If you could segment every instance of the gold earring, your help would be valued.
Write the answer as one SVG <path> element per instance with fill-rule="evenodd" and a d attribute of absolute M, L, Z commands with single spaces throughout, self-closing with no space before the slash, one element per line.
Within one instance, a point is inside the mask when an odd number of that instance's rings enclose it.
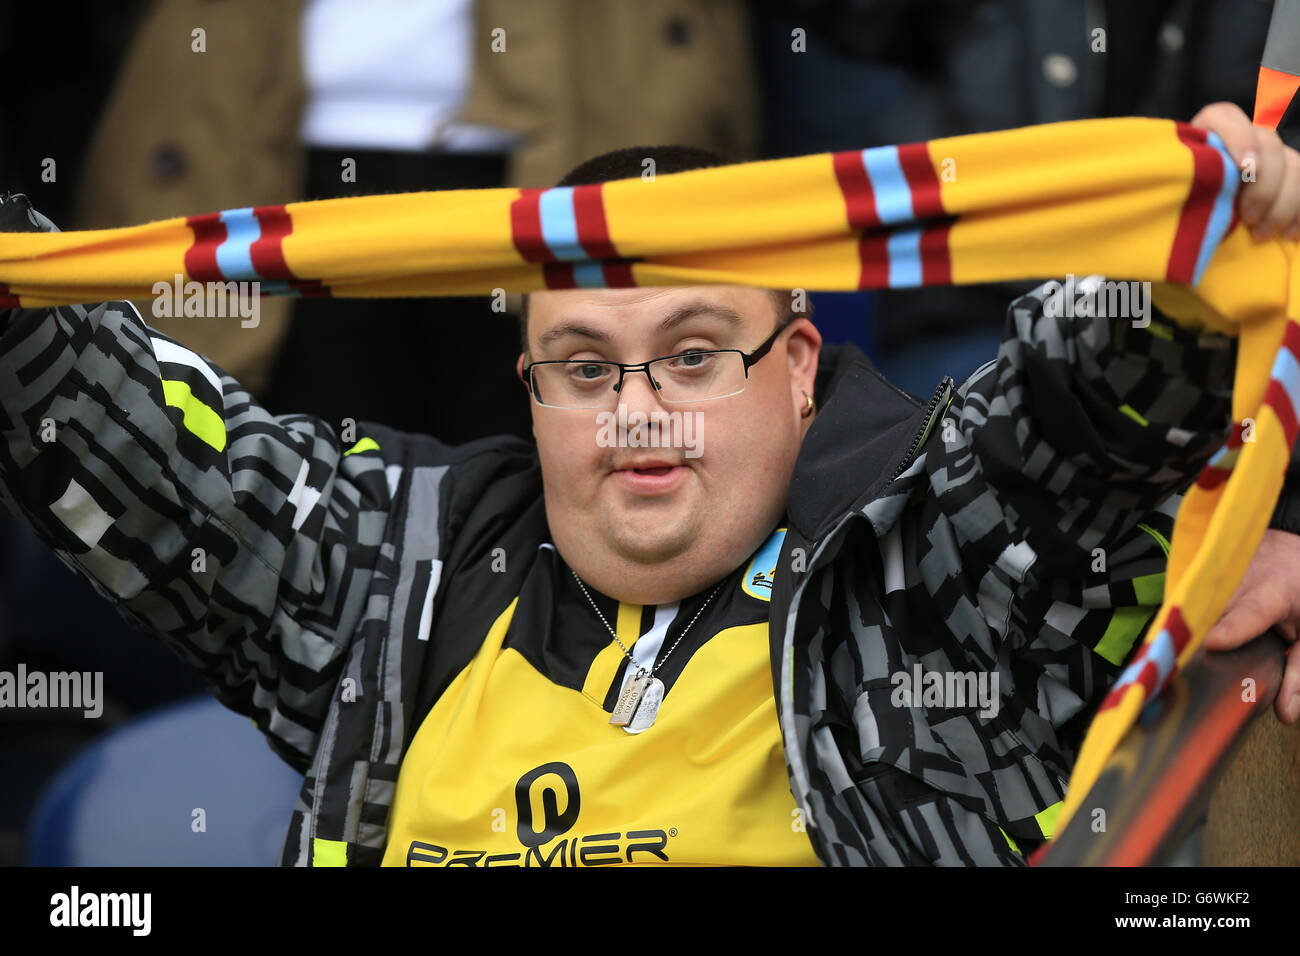
<path fill-rule="evenodd" d="M 813 412 L 814 408 L 814 402 L 811 396 L 810 397 L 806 391 L 803 391 L 806 401 L 806 405 L 800 417 L 807 419 Z"/>

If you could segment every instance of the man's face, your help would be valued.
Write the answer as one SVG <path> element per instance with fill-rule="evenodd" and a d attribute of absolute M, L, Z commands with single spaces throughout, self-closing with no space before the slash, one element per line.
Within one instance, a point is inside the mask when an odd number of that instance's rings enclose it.
<path fill-rule="evenodd" d="M 813 391 L 820 337 L 810 322 L 798 318 L 780 333 L 768 354 L 750 368 L 739 395 L 682 404 L 665 402 L 642 371 L 626 373 L 622 390 L 601 409 L 551 408 L 532 402 L 533 428 L 540 456 L 548 521 L 558 551 L 580 576 L 607 595 L 638 604 L 664 604 L 693 594 L 729 573 L 762 543 L 781 518 L 800 442 L 811 420 L 801 416 Z M 586 359 L 636 364 L 689 350 L 736 349 L 749 354 L 773 332 L 780 317 L 767 290 L 738 286 L 693 286 L 610 290 L 567 290 L 534 293 L 529 299 L 529 361 Z M 675 447 L 635 447 L 638 413 L 663 423 L 673 411 L 687 427 L 673 432 Z M 610 425 L 618 404 L 625 406 L 630 427 L 624 436 Z"/>

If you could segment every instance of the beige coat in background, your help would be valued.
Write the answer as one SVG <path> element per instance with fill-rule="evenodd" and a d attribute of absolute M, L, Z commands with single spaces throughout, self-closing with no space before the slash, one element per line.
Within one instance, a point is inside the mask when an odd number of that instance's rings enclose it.
<path fill-rule="evenodd" d="M 712 149 L 743 159 L 755 158 L 757 125 L 747 17 L 742 0 L 640 3 L 629 0 L 481 0 L 476 5 L 474 70 L 461 120 L 495 125 L 523 135 L 510 163 L 510 185 L 546 186 L 592 155 L 624 146 L 675 143 Z M 297 131 L 306 96 L 299 45 L 303 0 L 158 0 L 147 7 L 88 150 L 78 196 L 78 228 L 106 228 L 222 209 L 300 200 L 303 194 L 304 152 Z M 137 303 L 147 322 L 207 357 L 259 394 L 288 325 L 290 299 L 265 298 L 258 328 L 244 329 L 236 318 L 155 318 L 148 302 Z M 205 52 L 194 52 L 193 30 L 204 29 Z"/>

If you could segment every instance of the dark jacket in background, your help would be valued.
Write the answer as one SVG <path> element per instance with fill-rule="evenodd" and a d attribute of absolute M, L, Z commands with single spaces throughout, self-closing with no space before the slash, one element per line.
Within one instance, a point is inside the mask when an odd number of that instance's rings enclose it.
<path fill-rule="evenodd" d="M 1139 115 L 1188 120 L 1203 106 L 1221 100 L 1236 102 L 1249 115 L 1273 4 L 1264 0 L 797 0 L 759 3 L 759 63 L 765 86 L 765 155 L 793 155 L 915 141 L 1084 118 Z M 1005 303 L 1025 289 L 1025 285 L 884 290 L 877 297 L 876 339 L 884 356 L 909 342 L 983 329 L 999 330 Z M 805 28 L 809 53 L 790 53 L 790 29 Z"/>

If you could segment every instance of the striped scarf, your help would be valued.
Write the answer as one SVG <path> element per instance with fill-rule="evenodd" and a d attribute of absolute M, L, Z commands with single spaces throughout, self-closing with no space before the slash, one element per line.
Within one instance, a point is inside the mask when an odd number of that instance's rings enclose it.
<path fill-rule="evenodd" d="M 54 234 L 0 234 L 0 307 L 30 307 L 148 296 L 175 281 L 259 281 L 264 294 L 346 297 L 469 295 L 549 289 L 735 284 L 816 290 L 903 288 L 1093 274 L 1154 283 L 1156 306 L 1185 327 L 1239 337 L 1230 438 L 1205 466 L 1181 502 L 1169 555 L 1164 600 L 1141 646 L 1105 698 L 1081 748 L 1056 832 L 1061 832 L 1140 710 L 1191 658 L 1237 588 L 1269 523 L 1295 441 L 1300 383 L 1300 305 L 1292 271 L 1295 242 L 1253 240 L 1235 216 L 1237 171 L 1217 136 L 1175 121 L 1131 118 L 1081 121 L 863 150 L 819 154 L 570 188 L 468 190 L 365 197 L 230 210 L 118 229 Z"/>

